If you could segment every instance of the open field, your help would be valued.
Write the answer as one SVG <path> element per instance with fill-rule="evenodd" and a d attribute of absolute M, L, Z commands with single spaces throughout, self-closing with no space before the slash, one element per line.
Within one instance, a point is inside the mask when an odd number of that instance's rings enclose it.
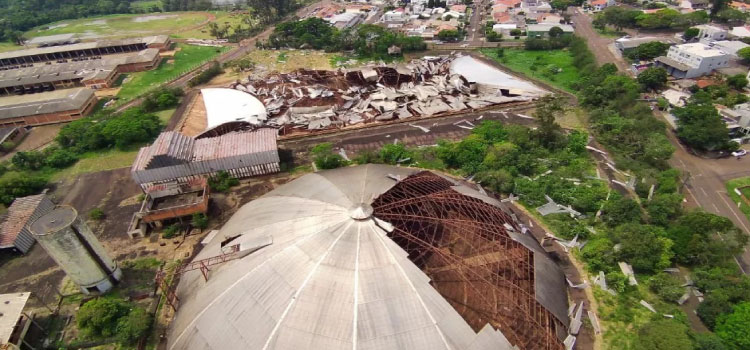
<path fill-rule="evenodd" d="M 727 192 L 732 199 L 734 203 L 742 203 L 740 206 L 741 211 L 750 219 L 750 204 L 741 199 L 741 198 L 735 191 L 736 188 L 746 186 L 750 186 L 750 177 L 742 177 L 727 181 L 726 186 Z M 741 193 L 743 193 L 746 198 L 750 199 L 750 189 L 746 188 L 741 189 Z"/>
<path fill-rule="evenodd" d="M 482 53 L 514 71 L 570 92 L 575 92 L 571 85 L 580 79 L 580 75 L 576 67 L 573 66 L 573 59 L 567 50 L 530 51 L 515 49 L 504 49 L 502 57 L 498 57 L 498 53 L 496 49 L 481 49 Z"/>
<path fill-rule="evenodd" d="M 35 28 L 25 33 L 26 38 L 50 35 L 73 33 L 79 33 L 83 38 L 140 36 L 158 34 L 169 34 L 197 26 L 209 20 L 209 14 L 201 12 L 172 12 L 168 13 L 142 14 L 113 15 L 56 22 Z"/>
<path fill-rule="evenodd" d="M 216 18 L 211 21 L 216 23 L 220 26 L 228 25 L 233 27 L 242 22 L 244 17 L 249 15 L 238 12 L 216 11 L 208 11 Z M 215 37 L 211 36 L 207 26 L 198 28 L 194 28 L 190 30 L 177 32 L 172 35 L 173 37 L 187 39 L 193 38 L 198 39 L 215 39 Z M 247 27 L 249 24 L 243 24 L 243 27 Z M 228 31 L 231 35 L 232 30 Z"/>
<path fill-rule="evenodd" d="M 24 49 L 24 47 L 23 46 L 19 46 L 9 42 L 0 42 L 0 52 L 4 52 L 18 50 Z"/>
<path fill-rule="evenodd" d="M 84 174 L 127 167 L 131 166 L 135 159 L 140 147 L 134 147 L 125 151 L 113 150 L 94 152 L 89 152 L 82 155 L 80 160 L 71 166 L 53 174 L 50 181 L 54 182 Z"/>
<path fill-rule="evenodd" d="M 175 55 L 173 63 L 169 63 L 167 59 L 164 59 L 158 68 L 154 70 L 134 73 L 129 76 L 129 80 L 122 85 L 117 97 L 123 100 L 129 100 L 143 93 L 148 90 L 159 86 L 179 76 L 183 73 L 195 67 L 229 49 L 225 48 L 207 47 L 182 44 L 178 44 L 179 51 Z"/>
<path fill-rule="evenodd" d="M 253 50 L 242 59 L 248 59 L 255 64 L 255 68 L 249 71 L 237 73 L 228 68 L 225 72 L 211 80 L 207 85 L 223 85 L 231 83 L 239 79 L 245 78 L 249 75 L 256 77 L 262 77 L 272 72 L 276 72 L 287 73 L 302 68 L 320 70 L 329 70 L 335 68 L 332 64 L 338 55 L 314 50 Z"/>

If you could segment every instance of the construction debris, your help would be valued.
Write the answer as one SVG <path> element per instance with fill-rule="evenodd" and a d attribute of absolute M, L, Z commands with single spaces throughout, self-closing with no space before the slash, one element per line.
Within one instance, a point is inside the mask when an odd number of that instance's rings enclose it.
<path fill-rule="evenodd" d="M 445 114 L 477 109 L 505 103 L 530 101 L 549 93 L 529 83 L 513 78 L 493 82 L 471 81 L 461 74 L 477 75 L 476 68 L 469 69 L 466 60 L 471 58 L 458 55 L 429 56 L 396 66 L 374 65 L 356 69 L 318 70 L 301 69 L 290 73 L 273 73 L 261 78 L 250 77 L 232 84 L 231 88 L 251 94 L 263 103 L 267 110 L 268 120 L 264 124 L 281 128 L 283 134 L 296 131 L 338 128 L 357 124 Z M 470 129 L 476 126 L 467 120 L 460 128 Z M 480 68 L 486 70 L 497 70 L 490 66 Z M 415 126 L 428 133 L 427 128 Z"/>
<path fill-rule="evenodd" d="M 636 278 L 635 280 L 635 275 L 632 266 L 624 262 L 618 262 L 618 264 L 623 274 L 628 277 L 629 283 L 629 285 L 633 286 L 638 284 Z"/>
<path fill-rule="evenodd" d="M 656 311 L 649 303 L 644 300 L 640 300 L 640 305 L 644 306 L 646 308 L 653 313 L 656 313 Z"/>
<path fill-rule="evenodd" d="M 570 206 L 564 206 L 556 203 L 553 199 L 546 195 L 545 196 L 546 200 L 549 202 L 535 209 L 543 216 L 559 213 L 569 213 L 572 217 L 576 217 L 581 215 L 581 213 L 575 210 Z"/>
<path fill-rule="evenodd" d="M 579 333 L 580 328 L 582 325 L 581 316 L 582 318 L 583 306 L 583 301 L 581 301 L 575 313 L 575 316 L 571 319 L 569 329 L 569 334 L 576 335 Z"/>
<path fill-rule="evenodd" d="M 587 313 L 591 323 L 594 329 L 595 334 L 600 334 L 601 330 L 600 325 L 595 313 L 594 312 L 589 310 Z"/>

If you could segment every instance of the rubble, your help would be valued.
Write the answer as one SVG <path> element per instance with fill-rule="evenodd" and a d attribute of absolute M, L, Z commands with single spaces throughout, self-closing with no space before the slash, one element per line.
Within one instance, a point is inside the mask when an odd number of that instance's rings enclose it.
<path fill-rule="evenodd" d="M 530 101 L 548 93 L 529 83 L 519 79 L 511 78 L 491 83 L 485 81 L 473 82 L 455 71 L 465 70 L 466 61 L 474 58 L 457 55 L 429 56 L 404 64 L 389 66 L 381 63 L 355 69 L 340 68 L 329 71 L 302 69 L 289 73 L 271 73 L 262 78 L 249 77 L 233 84 L 229 87 L 252 95 L 266 106 L 268 119 L 263 121 L 264 125 L 274 126 L 282 129 L 282 134 L 298 131 L 337 128 L 366 123 L 446 114 L 472 110 L 500 104 Z M 469 129 L 476 126 L 468 121 L 458 127 Z M 481 69 L 499 71 L 489 65 Z M 476 75 L 475 70 L 465 74 Z M 455 64 L 459 59 L 463 64 Z"/>

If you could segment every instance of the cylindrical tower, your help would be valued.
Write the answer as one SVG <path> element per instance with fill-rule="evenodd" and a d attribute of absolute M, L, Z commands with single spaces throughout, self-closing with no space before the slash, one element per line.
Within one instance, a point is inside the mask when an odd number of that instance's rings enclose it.
<path fill-rule="evenodd" d="M 50 212 L 39 218 L 31 224 L 31 230 L 38 242 L 75 283 L 79 285 L 84 294 L 107 292 L 122 278 L 122 272 L 115 262 L 111 259 L 103 247 L 86 224 L 79 218 L 76 210 L 68 206 L 59 206 Z"/>

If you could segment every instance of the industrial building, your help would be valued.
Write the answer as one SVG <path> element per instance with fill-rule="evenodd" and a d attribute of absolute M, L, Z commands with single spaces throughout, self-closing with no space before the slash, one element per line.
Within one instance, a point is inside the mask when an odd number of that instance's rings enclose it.
<path fill-rule="evenodd" d="M 27 94 L 76 87 L 89 87 L 94 89 L 111 87 L 119 74 L 124 73 L 148 70 L 158 67 L 161 59 L 158 49 L 152 48 L 129 54 L 48 65 L 39 65 L 31 67 L 0 71 L 0 96 L 16 94 Z"/>
<path fill-rule="evenodd" d="M 265 106 L 255 97 L 249 94 L 235 89 L 219 88 L 209 88 L 205 89 L 201 89 L 201 94 L 206 111 L 207 125 L 207 130 L 229 122 L 246 122 L 253 125 L 258 125 L 267 120 L 267 112 Z"/>
<path fill-rule="evenodd" d="M 84 221 L 79 218 L 76 210 L 68 206 L 58 206 L 52 210 L 31 223 L 30 229 L 36 239 L 49 255 L 60 267 L 72 281 L 78 285 L 84 294 L 104 293 L 117 284 L 122 277 L 121 269 L 109 256 L 104 248 Z"/>
<path fill-rule="evenodd" d="M 28 252 L 35 242 L 35 240 L 30 230 L 30 224 L 40 217 L 54 209 L 55 205 L 45 194 L 40 194 L 15 199 L 0 219 L 0 249 L 14 249 L 24 254 Z"/>
<path fill-rule="evenodd" d="M 171 131 L 161 133 L 151 146 L 141 148 L 131 169 L 132 178 L 145 191 L 153 185 L 170 182 L 187 182 L 202 177 L 211 176 L 220 171 L 225 171 L 238 178 L 279 172 L 279 159 L 276 141 L 278 130 L 271 128 L 259 128 L 254 130 L 230 132 L 219 136 L 198 138 L 195 139 L 180 133 Z"/>
<path fill-rule="evenodd" d="M 140 210 L 134 214 L 127 232 L 131 238 L 145 237 L 149 227 L 161 227 L 165 221 L 187 217 L 200 213 L 207 214 L 210 195 L 210 189 L 205 178 L 199 178 L 185 183 L 168 183 L 155 185 L 147 189 Z"/>
<path fill-rule="evenodd" d="M 171 41 L 167 35 L 159 35 L 141 38 L 132 38 L 112 40 L 100 40 L 92 42 L 84 42 L 68 45 L 52 46 L 19 50 L 0 53 L 0 69 L 10 69 L 23 68 L 30 64 L 49 62 L 72 59 L 77 59 L 83 57 L 104 56 L 114 54 L 119 54 L 144 50 L 148 48 L 155 48 L 161 50 L 168 49 L 171 45 Z"/>
<path fill-rule="evenodd" d="M 418 169 L 370 164 L 309 174 L 288 183 L 241 207 L 185 268 L 180 268 L 181 280 L 168 299 L 177 311 L 167 335 L 167 349 L 244 349 L 423 349 L 562 350 L 568 333 L 568 303 L 565 276 L 505 204 L 451 178 Z"/>
<path fill-rule="evenodd" d="M 33 318 L 34 314 L 25 311 L 26 305 L 31 294 L 27 292 L 17 293 L 0 294 L 0 349 L 5 350 L 20 350 L 24 346 L 29 349 L 34 349 L 25 340 L 26 335 L 32 324 L 34 324 Z"/>
<path fill-rule="evenodd" d="M 31 39 L 26 41 L 24 44 L 38 47 L 42 47 L 64 45 L 67 45 L 77 43 L 80 41 L 76 33 L 67 33 L 65 34 L 61 34 L 35 37 Z"/>
<path fill-rule="evenodd" d="M 43 93 L 0 97 L 0 127 L 17 126 L 33 126 L 64 122 L 75 120 L 90 114 L 96 105 L 97 99 L 93 90 L 86 88 L 74 88 L 70 89 L 58 90 Z"/>

